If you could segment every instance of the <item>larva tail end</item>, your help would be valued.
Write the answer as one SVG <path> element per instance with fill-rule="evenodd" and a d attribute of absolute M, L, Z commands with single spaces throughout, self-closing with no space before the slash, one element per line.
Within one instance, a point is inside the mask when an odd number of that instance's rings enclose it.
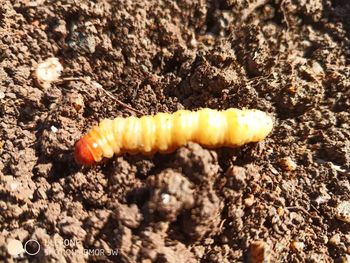
<path fill-rule="evenodd" d="M 84 135 L 75 145 L 75 160 L 78 164 L 83 165 L 90 166 L 94 164 L 95 162 L 93 155 L 90 150 L 88 146 L 88 144 L 86 140 L 86 138 Z"/>

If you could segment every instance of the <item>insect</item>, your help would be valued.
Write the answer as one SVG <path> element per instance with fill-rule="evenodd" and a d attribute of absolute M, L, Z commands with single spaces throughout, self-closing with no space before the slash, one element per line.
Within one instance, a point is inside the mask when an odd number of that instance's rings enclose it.
<path fill-rule="evenodd" d="M 75 144 L 75 158 L 77 163 L 84 165 L 91 165 L 99 162 L 104 158 L 111 158 L 114 154 L 119 155 L 125 153 L 136 154 L 134 153 L 151 154 L 156 152 L 165 153 L 171 152 L 190 141 L 200 144 L 207 148 L 228 147 L 237 147 L 250 142 L 257 142 L 264 139 L 270 132 L 273 126 L 272 118 L 264 112 L 257 110 L 241 110 L 233 108 L 222 111 L 206 108 L 197 111 L 181 110 L 171 113 L 159 113 L 155 115 L 143 116 L 140 118 L 132 116 L 126 118 L 118 117 L 113 120 L 109 119 L 102 120 L 99 125 L 94 127 Z"/>

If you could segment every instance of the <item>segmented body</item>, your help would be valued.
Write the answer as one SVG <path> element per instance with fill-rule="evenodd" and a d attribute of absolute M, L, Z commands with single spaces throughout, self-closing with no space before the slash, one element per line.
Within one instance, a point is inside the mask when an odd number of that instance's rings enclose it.
<path fill-rule="evenodd" d="M 99 125 L 94 127 L 76 143 L 75 150 L 75 157 L 77 162 L 84 165 L 90 165 L 100 161 L 104 158 L 110 158 L 114 155 L 119 155 L 125 153 L 133 153 L 151 154 L 156 152 L 165 153 L 171 152 L 190 141 L 198 143 L 208 148 L 225 147 L 237 147 L 250 142 L 256 142 L 264 139 L 270 132 L 273 126 L 273 122 L 270 116 L 263 112 L 258 110 L 241 110 L 233 108 L 221 111 L 205 108 L 197 111 L 181 110 L 174 113 L 159 113 L 155 115 L 144 116 L 140 118 L 131 116 L 126 118 L 118 117 L 113 120 L 107 119 L 102 120 Z"/>

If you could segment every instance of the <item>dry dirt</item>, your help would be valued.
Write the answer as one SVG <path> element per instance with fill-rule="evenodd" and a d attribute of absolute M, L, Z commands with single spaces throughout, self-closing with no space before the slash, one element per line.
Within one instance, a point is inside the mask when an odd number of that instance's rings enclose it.
<path fill-rule="evenodd" d="M 0 262 L 184 262 L 350 262 L 350 2 L 346 0 L 134 0 L 98 1 L 0 0 Z M 91 168 L 81 167 L 74 163 L 73 148 L 79 137 L 102 118 L 137 114 L 121 106 L 103 92 L 100 85 L 120 100 L 144 114 L 207 107 L 218 109 L 236 108 L 256 108 L 270 113 L 275 119 L 275 129 L 265 141 L 235 149 L 208 150 L 191 143 L 171 154 L 149 156 L 123 155 Z M 40 87 L 33 77 L 33 72 L 39 63 L 50 57 L 58 57 L 64 68 L 61 79 L 49 87 Z M 10 256 L 9 240 L 19 240 L 23 244 L 34 239 L 42 246 L 34 257 L 24 252 L 16 256 Z M 25 250 L 34 254 L 36 244 L 30 241 Z"/>

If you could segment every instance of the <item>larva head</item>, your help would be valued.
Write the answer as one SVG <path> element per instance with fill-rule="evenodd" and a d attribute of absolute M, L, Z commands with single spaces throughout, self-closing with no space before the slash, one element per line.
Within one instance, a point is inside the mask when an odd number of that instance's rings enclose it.
<path fill-rule="evenodd" d="M 102 159 L 102 151 L 97 143 L 87 134 L 88 135 L 83 136 L 75 145 L 75 159 L 77 163 L 83 165 L 90 166 L 94 164 L 98 161 Z"/>

